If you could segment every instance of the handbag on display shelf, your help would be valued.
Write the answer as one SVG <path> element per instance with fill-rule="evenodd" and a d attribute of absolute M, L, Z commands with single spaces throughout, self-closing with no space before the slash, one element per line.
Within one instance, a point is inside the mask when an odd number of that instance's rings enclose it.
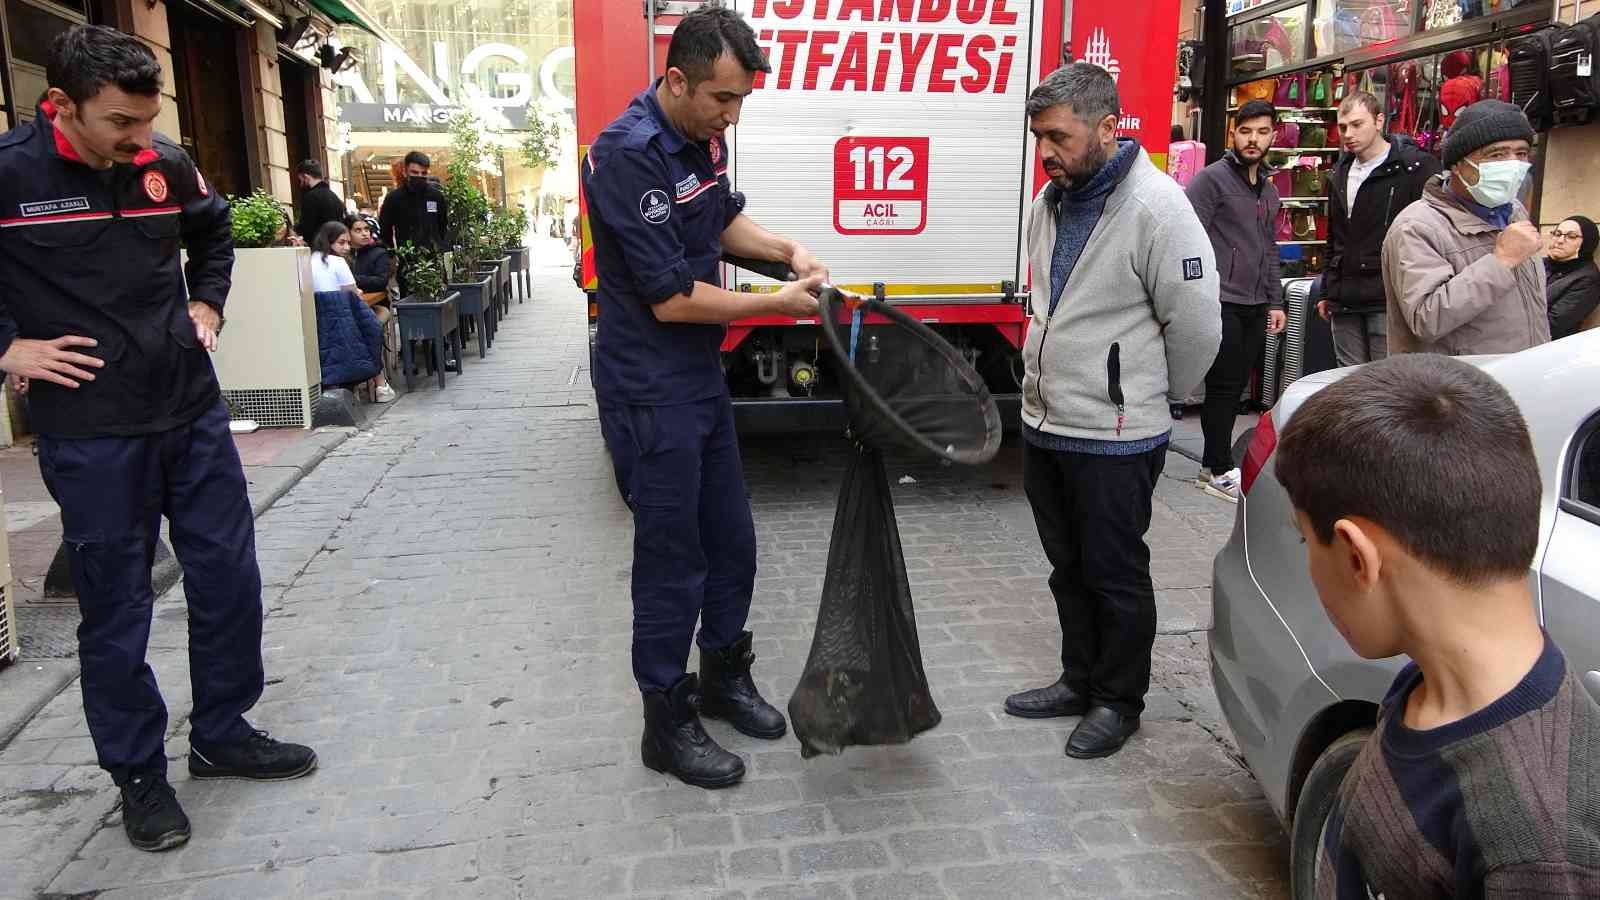
<path fill-rule="evenodd" d="M 1317 240 L 1326 240 L 1328 236 L 1328 216 L 1316 213 L 1315 218 L 1315 235 Z"/>
<path fill-rule="evenodd" d="M 1290 210 L 1286 208 L 1280 208 L 1275 223 L 1275 240 L 1281 242 L 1294 240 L 1293 229 Z"/>
<path fill-rule="evenodd" d="M 1327 146 L 1328 130 L 1326 126 L 1318 125 L 1310 125 L 1299 130 L 1297 143 L 1293 146 L 1301 148 L 1314 148 L 1319 149 Z"/>
<path fill-rule="evenodd" d="M 1309 241 L 1317 239 L 1316 218 L 1315 214 L 1308 210 L 1297 210 L 1291 214 L 1293 241 Z"/>
<path fill-rule="evenodd" d="M 1365 44 L 1394 40 L 1400 36 L 1403 27 L 1401 18 L 1394 8 L 1383 0 L 1379 0 L 1368 8 L 1361 18 L 1361 36 Z"/>
<path fill-rule="evenodd" d="M 1321 197 L 1326 195 L 1326 170 L 1318 167 L 1310 166 L 1296 166 L 1292 174 L 1293 186 L 1293 196 L 1302 197 Z"/>
<path fill-rule="evenodd" d="M 1274 146 L 1282 148 L 1298 146 L 1301 130 L 1299 124 L 1291 122 L 1282 122 L 1275 127 Z"/>
<path fill-rule="evenodd" d="M 1330 124 L 1327 130 L 1327 140 L 1325 144 L 1325 148 L 1337 149 L 1341 147 L 1341 134 L 1338 124 Z"/>
<path fill-rule="evenodd" d="M 1292 174 L 1288 169 L 1281 169 L 1274 172 L 1270 177 L 1271 182 L 1278 193 L 1280 197 L 1292 196 L 1293 185 Z"/>
<path fill-rule="evenodd" d="M 1245 83 L 1235 87 L 1235 105 L 1241 107 L 1252 100 L 1261 100 L 1272 101 L 1275 95 L 1277 84 L 1276 79 L 1268 78 Z"/>
<path fill-rule="evenodd" d="M 1307 105 L 1312 107 L 1327 108 L 1333 105 L 1334 77 L 1330 70 L 1310 76 L 1307 91 Z"/>
<path fill-rule="evenodd" d="M 1280 109 L 1305 107 L 1306 81 L 1304 73 L 1278 76 L 1273 99 L 1274 105 Z"/>

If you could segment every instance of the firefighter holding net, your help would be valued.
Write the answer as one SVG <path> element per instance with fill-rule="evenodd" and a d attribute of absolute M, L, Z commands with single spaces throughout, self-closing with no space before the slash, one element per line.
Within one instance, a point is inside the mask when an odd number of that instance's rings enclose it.
<path fill-rule="evenodd" d="M 744 196 L 731 190 L 723 132 L 736 121 L 757 73 L 770 71 L 752 30 L 736 12 L 709 5 L 682 18 L 670 41 L 666 74 L 638 96 L 592 145 L 581 175 L 589 206 L 599 280 L 599 316 L 592 375 L 605 439 L 620 487 L 634 515 L 632 663 L 644 702 L 643 762 L 693 785 L 714 789 L 739 783 L 745 763 L 705 734 L 699 714 L 724 719 L 746 735 L 775 740 L 788 732 L 784 716 L 762 698 L 751 677 L 753 635 L 745 629 L 756 573 L 755 534 L 720 356 L 725 324 L 757 315 L 815 316 L 817 289 L 828 274 L 807 249 L 766 231 L 742 214 Z M 718 267 L 723 251 L 782 265 L 801 277 L 773 294 L 735 294 L 719 288 Z M 685 673 L 697 621 L 700 664 L 698 675 Z"/>

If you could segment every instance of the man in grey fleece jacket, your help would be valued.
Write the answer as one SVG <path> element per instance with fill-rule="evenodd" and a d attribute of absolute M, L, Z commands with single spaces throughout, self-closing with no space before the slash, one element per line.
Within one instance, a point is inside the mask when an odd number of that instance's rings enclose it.
<path fill-rule="evenodd" d="M 1204 377 L 1219 350 L 1221 318 L 1213 249 L 1181 187 L 1155 167 L 1135 141 L 1115 137 L 1121 106 L 1112 77 L 1097 66 L 1078 63 L 1054 71 L 1031 94 L 1027 112 L 1050 183 L 1034 202 L 1025 229 L 1033 280 L 1033 314 L 1024 351 L 1026 370 L 1023 402 L 1025 486 L 1043 545 L 1054 569 L 1050 581 L 1063 633 L 1062 676 L 1053 685 L 1012 695 L 1004 703 L 1007 713 L 1030 718 L 1084 716 L 1065 746 L 1068 756 L 1090 758 L 1114 754 L 1138 727 L 1150 676 L 1156 610 L 1144 535 L 1150 525 L 1153 490 L 1165 462 L 1170 429 L 1167 395 L 1184 396 Z"/>

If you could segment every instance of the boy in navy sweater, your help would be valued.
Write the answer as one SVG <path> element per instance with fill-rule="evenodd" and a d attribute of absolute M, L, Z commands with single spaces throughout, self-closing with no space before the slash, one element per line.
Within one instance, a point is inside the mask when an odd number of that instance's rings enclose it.
<path fill-rule="evenodd" d="M 1294 414 L 1280 442 L 1275 473 L 1288 492 L 1308 554 L 1311 577 L 1330 619 L 1357 654 L 1372 660 L 1406 653 L 1413 661 L 1400 672 L 1381 707 L 1374 732 L 1354 762 L 1327 822 L 1317 876 L 1317 897 L 1355 900 L 1463 897 L 1600 898 L 1600 708 L 1568 671 L 1563 655 L 1540 626 L 1528 579 L 1538 540 L 1541 482 L 1531 440 L 1519 410 L 1504 389 L 1481 369 L 1445 356 L 1418 353 L 1375 362 L 1315 394 Z"/>

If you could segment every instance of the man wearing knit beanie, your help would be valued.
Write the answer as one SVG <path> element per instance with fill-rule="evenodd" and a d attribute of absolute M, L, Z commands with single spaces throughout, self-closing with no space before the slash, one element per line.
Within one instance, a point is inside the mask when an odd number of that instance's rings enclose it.
<path fill-rule="evenodd" d="M 1482 100 L 1460 111 L 1443 145 L 1445 172 L 1396 218 L 1383 244 L 1382 265 L 1387 304 L 1390 353 L 1433 352 L 1454 355 L 1510 353 L 1549 341 L 1544 269 L 1538 257 L 1542 241 L 1517 198 L 1529 171 L 1534 130 L 1519 107 L 1497 100 Z"/>

